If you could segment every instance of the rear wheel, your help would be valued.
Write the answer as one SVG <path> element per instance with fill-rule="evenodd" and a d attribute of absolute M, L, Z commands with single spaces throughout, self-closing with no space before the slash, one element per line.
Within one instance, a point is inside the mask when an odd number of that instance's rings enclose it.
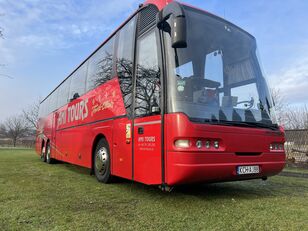
<path fill-rule="evenodd" d="M 107 183 L 111 182 L 112 177 L 110 171 L 110 161 L 111 163 L 110 155 L 110 151 L 108 143 L 105 139 L 101 139 L 98 143 L 95 150 L 94 157 L 94 167 L 93 165 L 95 175 L 98 181 L 100 182 Z"/>
<path fill-rule="evenodd" d="M 49 142 L 46 147 L 46 161 L 48 164 L 52 164 L 53 163 L 53 159 L 51 157 L 51 150 Z"/>
<path fill-rule="evenodd" d="M 45 147 L 44 144 L 41 149 L 41 153 L 40 157 L 43 162 L 46 162 Z"/>

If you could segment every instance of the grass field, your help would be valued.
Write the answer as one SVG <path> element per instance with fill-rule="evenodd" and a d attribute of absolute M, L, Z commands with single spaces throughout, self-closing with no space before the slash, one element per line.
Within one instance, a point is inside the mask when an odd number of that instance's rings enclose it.
<path fill-rule="evenodd" d="M 48 165 L 40 161 L 38 156 L 31 150 L 10 150 L 0 149 L 0 230 L 159 230 L 308 230 L 308 180 L 304 178 L 296 178 L 281 176 L 272 177 L 267 181 L 255 180 L 251 181 L 180 187 L 176 188 L 170 193 L 164 193 L 155 187 L 151 187 L 123 180 L 112 184 L 106 185 L 98 183 L 94 177 L 89 175 L 89 170 L 67 164 L 60 163 L 53 165 Z"/>

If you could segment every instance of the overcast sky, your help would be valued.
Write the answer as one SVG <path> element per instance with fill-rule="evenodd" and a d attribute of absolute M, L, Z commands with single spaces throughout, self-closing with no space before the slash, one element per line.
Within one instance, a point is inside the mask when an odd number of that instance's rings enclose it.
<path fill-rule="evenodd" d="M 43 98 L 54 88 L 113 31 L 136 9 L 141 1 L 129 0 L 28 0 L 21 1 L 0 0 L 0 25 L 4 30 L 5 38 L 0 40 L 0 64 L 6 64 L 0 66 L 0 121 L 11 115 L 16 113 L 39 98 Z M 188 0 L 184 2 L 204 9 L 219 16 L 223 17 L 251 33 L 257 38 L 260 55 L 266 75 L 272 87 L 280 88 L 289 103 L 295 105 L 308 104 L 308 31 L 306 23 L 308 19 L 308 0 L 302 0 L 260 0 L 256 1 L 238 0 Z M 8 78 L 3 75 L 12 75 L 13 79 Z"/>

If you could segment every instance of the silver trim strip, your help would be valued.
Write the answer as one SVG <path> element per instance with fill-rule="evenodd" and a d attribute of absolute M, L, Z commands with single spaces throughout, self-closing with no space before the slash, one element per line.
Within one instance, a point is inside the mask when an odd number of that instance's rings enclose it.
<path fill-rule="evenodd" d="M 158 120 L 154 121 L 146 122 L 136 123 L 135 122 L 134 127 L 138 126 L 147 125 L 157 124 L 161 124 L 161 120 Z"/>

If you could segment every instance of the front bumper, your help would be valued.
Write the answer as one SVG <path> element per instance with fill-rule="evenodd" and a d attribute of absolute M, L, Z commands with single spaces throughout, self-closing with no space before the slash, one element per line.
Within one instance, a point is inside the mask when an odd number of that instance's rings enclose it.
<path fill-rule="evenodd" d="M 278 174 L 285 166 L 285 153 L 263 153 L 257 156 L 238 156 L 233 153 L 215 153 L 177 152 L 167 152 L 166 173 L 166 183 L 169 185 L 185 184 L 203 182 L 210 182 L 229 181 L 250 179 L 267 177 Z M 237 175 L 236 170 L 237 166 L 249 166 L 251 165 L 258 165 L 260 168 L 260 173 L 256 174 L 242 175 Z"/>

